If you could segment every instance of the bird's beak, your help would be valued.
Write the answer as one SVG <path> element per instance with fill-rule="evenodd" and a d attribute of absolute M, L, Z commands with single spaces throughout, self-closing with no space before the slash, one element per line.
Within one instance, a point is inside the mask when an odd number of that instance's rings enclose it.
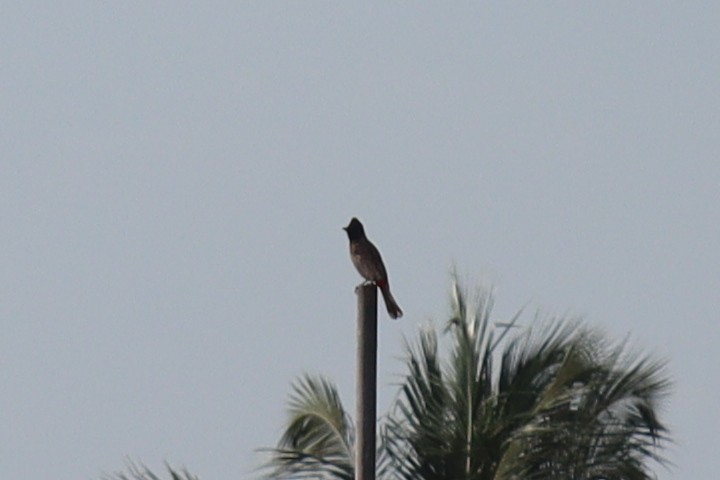
<path fill-rule="evenodd" d="M 342 227 L 342 230 L 347 231 L 347 228 L 349 227 Z"/>

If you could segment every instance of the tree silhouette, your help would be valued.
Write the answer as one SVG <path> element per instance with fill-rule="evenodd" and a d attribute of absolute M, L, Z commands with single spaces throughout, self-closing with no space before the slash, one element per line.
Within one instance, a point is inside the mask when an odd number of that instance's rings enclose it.
<path fill-rule="evenodd" d="M 493 300 L 489 292 L 481 293 L 468 305 L 468 294 L 453 282 L 452 311 L 444 332 L 450 342 L 447 355 L 442 359 L 436 330 L 429 328 L 421 330 L 416 341 L 406 343 L 406 372 L 393 408 L 379 422 L 378 479 L 428 480 L 555 479 L 594 480 L 612 479 L 631 480 L 653 478 L 649 465 L 665 462 L 660 454 L 667 440 L 667 431 L 658 418 L 657 408 L 670 386 L 661 361 L 631 351 L 626 343 L 615 344 L 580 321 L 566 319 L 543 321 L 536 317 L 531 327 L 518 325 L 519 314 L 508 323 L 494 323 L 491 319 Z M 289 403 L 290 421 L 266 466 L 272 479 L 353 479 L 353 426 L 334 385 L 323 377 L 305 376 L 295 381 Z"/>

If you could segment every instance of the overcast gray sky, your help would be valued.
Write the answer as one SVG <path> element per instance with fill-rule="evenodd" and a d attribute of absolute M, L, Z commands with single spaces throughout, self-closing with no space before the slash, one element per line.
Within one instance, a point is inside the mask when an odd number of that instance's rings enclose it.
<path fill-rule="evenodd" d="M 78 480 L 122 469 L 127 455 L 160 471 L 163 461 L 186 466 L 203 479 L 250 478 L 262 459 L 254 450 L 278 440 L 290 381 L 303 371 L 325 373 L 337 382 L 349 407 L 353 400 L 355 285 L 360 281 L 348 258 L 343 225 L 358 215 L 385 257 L 396 297 L 407 315 L 396 323 L 381 314 L 381 412 L 393 395 L 394 374 L 401 372 L 401 339 L 432 318 L 440 324 L 448 311 L 449 267 L 454 263 L 471 284 L 495 284 L 498 316 L 510 315 L 529 300 L 531 310 L 582 316 L 618 340 L 629 334 L 637 346 L 669 360 L 675 391 L 663 411 L 677 441 L 670 453 L 674 471 L 657 470 L 659 478 L 715 478 L 718 473 L 720 296 L 720 4 L 716 2 L 381 2 L 72 2 L 31 1 L 0 4 L 0 322 L 0 471 L 4 478 Z"/>

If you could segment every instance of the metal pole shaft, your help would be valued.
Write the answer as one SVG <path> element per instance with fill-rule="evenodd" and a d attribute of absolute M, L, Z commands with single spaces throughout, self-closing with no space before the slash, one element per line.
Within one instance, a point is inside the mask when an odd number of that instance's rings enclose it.
<path fill-rule="evenodd" d="M 358 300 L 357 332 L 356 415 L 357 426 L 356 441 L 355 480 L 375 480 L 376 444 L 376 421 L 377 347 L 377 290 L 375 284 L 361 285 L 357 290 Z"/>

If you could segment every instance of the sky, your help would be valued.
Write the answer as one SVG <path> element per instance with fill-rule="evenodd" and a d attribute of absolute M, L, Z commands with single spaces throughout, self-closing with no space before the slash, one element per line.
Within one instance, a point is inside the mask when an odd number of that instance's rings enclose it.
<path fill-rule="evenodd" d="M 264 458 L 256 449 L 275 445 L 281 433 L 291 381 L 307 371 L 334 379 L 349 409 L 354 399 L 355 285 L 361 280 L 349 262 L 344 225 L 357 215 L 385 258 L 395 296 L 406 315 L 397 322 L 380 313 L 379 412 L 389 405 L 401 366 L 402 341 L 430 321 L 441 327 L 448 313 L 451 267 L 455 266 L 470 290 L 494 286 L 497 318 L 507 318 L 524 305 L 548 315 L 580 316 L 618 341 L 629 335 L 634 348 L 667 360 L 674 391 L 660 410 L 676 441 L 666 453 L 675 466 L 655 469 L 659 479 L 715 477 L 718 469 L 720 291 L 720 3 L 707 1 L 571 2 L 65 2 L 33 1 L 0 3 L 0 390 L 0 470 L 7 479 L 92 479 L 124 469 L 128 458 L 162 472 L 163 462 L 187 468 L 202 479 L 254 478 Z"/>

